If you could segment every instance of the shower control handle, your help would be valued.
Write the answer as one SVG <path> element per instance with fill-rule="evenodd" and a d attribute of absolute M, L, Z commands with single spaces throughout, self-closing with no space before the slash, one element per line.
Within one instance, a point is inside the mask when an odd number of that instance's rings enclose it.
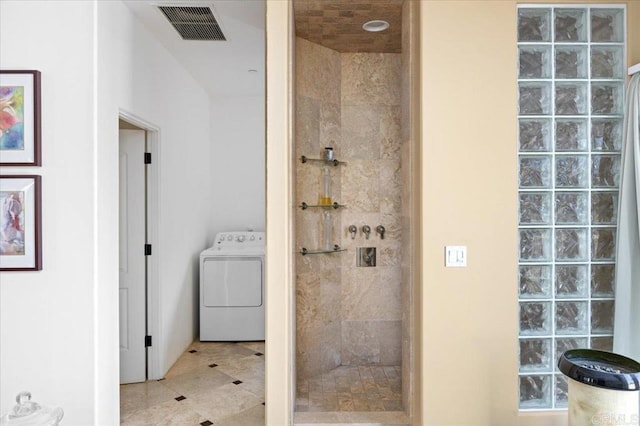
<path fill-rule="evenodd" d="M 385 227 L 381 225 L 378 225 L 376 228 L 376 232 L 379 234 L 381 239 L 384 239 L 384 235 L 386 231 Z"/>
<path fill-rule="evenodd" d="M 371 229 L 369 225 L 365 225 L 362 227 L 362 231 L 365 235 L 367 240 L 368 238 L 369 240 L 370 232 L 371 234 Z"/>
<path fill-rule="evenodd" d="M 350 234 L 352 239 L 355 239 L 357 232 L 357 227 L 354 225 L 350 225 L 348 229 L 348 230 Z"/>

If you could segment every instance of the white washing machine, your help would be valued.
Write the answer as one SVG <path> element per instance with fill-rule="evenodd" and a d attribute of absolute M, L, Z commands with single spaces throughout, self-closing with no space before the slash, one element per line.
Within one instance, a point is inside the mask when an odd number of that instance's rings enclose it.
<path fill-rule="evenodd" d="M 214 246 L 202 252 L 200 258 L 200 341 L 252 341 L 265 339 L 265 307 L 264 274 L 265 232 L 223 232 L 216 235 Z"/>

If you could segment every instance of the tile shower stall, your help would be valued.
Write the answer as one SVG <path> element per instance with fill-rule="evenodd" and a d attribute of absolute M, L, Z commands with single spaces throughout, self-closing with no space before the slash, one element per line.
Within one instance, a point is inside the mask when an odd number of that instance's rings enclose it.
<path fill-rule="evenodd" d="M 567 407 L 567 380 L 557 369 L 557 359 L 566 350 L 578 347 L 611 350 L 613 337 L 615 252 L 625 73 L 625 9 L 621 7 L 580 6 L 552 7 L 547 6 L 522 6 L 518 8 L 519 154 L 519 215 L 520 409 L 550 409 Z"/>
<path fill-rule="evenodd" d="M 409 54 L 407 34 L 403 34 L 402 53 L 363 53 L 339 52 L 299 37 L 295 41 L 295 102 L 296 204 L 318 205 L 323 197 L 325 173 L 330 173 L 331 203 L 340 203 L 338 208 L 297 208 L 295 218 L 296 248 L 322 249 L 324 236 L 329 225 L 331 243 L 327 248 L 333 251 L 334 244 L 345 250 L 319 254 L 296 254 L 296 412 L 377 411 L 404 411 L 408 403 L 410 376 L 409 358 L 410 332 L 409 286 L 407 252 L 411 246 L 405 239 L 409 233 L 408 217 L 409 157 Z M 358 267 L 356 256 L 358 247 L 376 248 L 376 267 Z M 335 162 L 301 161 L 300 156 L 321 159 L 325 147 L 333 147 Z M 383 239 L 374 229 L 381 224 L 386 229 Z M 371 227 L 369 238 L 361 230 L 365 224 Z M 358 228 L 354 238 L 348 229 L 351 224 Z"/>

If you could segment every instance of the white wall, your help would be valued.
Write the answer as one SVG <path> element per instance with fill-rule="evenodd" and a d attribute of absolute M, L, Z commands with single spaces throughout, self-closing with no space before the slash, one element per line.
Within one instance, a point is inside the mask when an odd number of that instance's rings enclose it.
<path fill-rule="evenodd" d="M 160 128 L 159 153 L 153 165 L 159 168 L 159 233 L 157 241 L 151 241 L 154 246 L 153 255 L 158 259 L 159 271 L 157 277 L 159 281 L 160 329 L 152 331 L 161 372 L 166 372 L 197 335 L 198 258 L 200 251 L 207 247 L 207 238 L 210 233 L 211 202 L 209 100 L 207 94 L 161 45 L 150 34 L 121 2 L 98 2 L 98 28 L 99 116 L 101 120 L 99 127 L 101 169 L 98 175 L 105 179 L 99 183 L 98 194 L 100 206 L 99 211 L 105 218 L 99 222 L 112 229 L 106 229 L 99 235 L 115 235 L 117 224 L 113 207 L 117 194 L 117 118 L 120 108 Z M 112 320 L 107 311 L 115 308 L 116 286 L 104 290 L 110 292 L 106 315 L 107 322 Z M 117 252 L 115 237 L 105 242 L 105 249 L 115 256 Z"/>
<path fill-rule="evenodd" d="M 93 424 L 94 410 L 94 285 L 95 261 L 93 156 L 95 152 L 93 103 L 95 99 L 92 89 L 94 74 L 92 59 L 93 43 L 92 23 L 94 3 L 90 2 L 4 1 L 0 2 L 0 66 L 4 69 L 36 69 L 42 71 L 42 167 L 2 167 L 2 174 L 28 173 L 42 175 L 43 272 L 0 272 L 0 413 L 7 413 L 15 404 L 15 395 L 22 390 L 30 390 L 38 403 L 63 406 L 66 413 L 65 425 Z"/>
<path fill-rule="evenodd" d="M 211 219 L 214 235 L 211 236 L 211 243 L 216 232 L 235 230 L 246 230 L 250 228 L 257 231 L 263 231 L 265 224 L 265 101 L 264 96 L 253 96 L 249 97 L 211 97 L 212 180 L 213 210 Z"/>
<path fill-rule="evenodd" d="M 210 114 L 208 96 L 162 46 L 158 44 L 120 1 L 0 1 L 0 61 L 2 68 L 35 69 L 42 71 L 43 103 L 43 168 L 4 168 L 2 172 L 43 174 L 43 225 L 44 271 L 33 273 L 2 273 L 0 291 L 0 414 L 11 410 L 15 393 L 28 388 L 40 402 L 65 408 L 65 425 L 118 424 L 118 373 L 117 296 L 118 114 L 120 108 L 160 127 L 160 154 L 155 163 L 160 168 L 159 195 L 159 237 L 153 250 L 160 263 L 160 303 L 163 315 L 153 342 L 159 342 L 160 368 L 165 372 L 196 335 L 197 258 L 211 234 Z"/>

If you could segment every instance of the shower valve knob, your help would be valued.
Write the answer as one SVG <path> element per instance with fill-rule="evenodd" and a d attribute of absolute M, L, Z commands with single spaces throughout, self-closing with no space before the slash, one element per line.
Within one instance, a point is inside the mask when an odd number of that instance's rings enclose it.
<path fill-rule="evenodd" d="M 354 225 L 350 225 L 348 229 L 348 230 L 350 234 L 352 239 L 355 239 L 357 232 L 357 227 Z"/>
<path fill-rule="evenodd" d="M 384 235 L 386 231 L 385 227 L 381 225 L 378 225 L 376 228 L 376 232 L 379 234 L 381 239 L 384 239 Z"/>
<path fill-rule="evenodd" d="M 365 235 L 366 239 L 370 239 L 369 238 L 371 232 L 371 229 L 369 225 L 365 225 L 362 227 L 362 231 Z"/>

